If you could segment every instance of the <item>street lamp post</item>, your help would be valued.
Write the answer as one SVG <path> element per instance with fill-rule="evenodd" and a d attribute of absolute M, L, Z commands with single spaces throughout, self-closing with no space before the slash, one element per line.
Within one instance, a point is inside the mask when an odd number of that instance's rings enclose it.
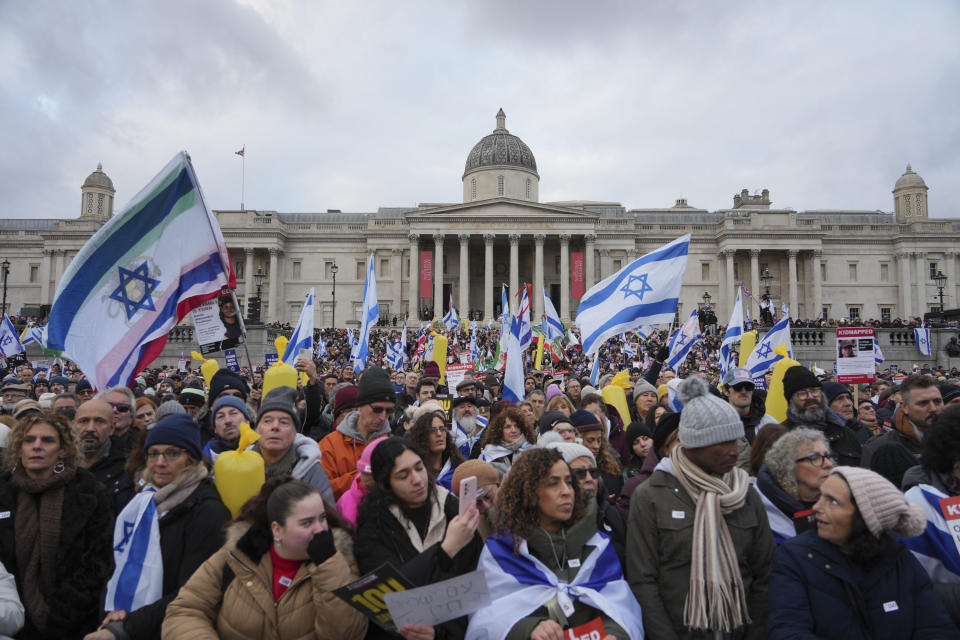
<path fill-rule="evenodd" d="M 5 257 L 0 266 L 2 269 L 3 288 L 2 301 L 2 310 L 0 314 L 6 314 L 7 296 L 7 284 L 10 265 L 11 264 Z"/>
<path fill-rule="evenodd" d="M 256 317 L 255 315 L 254 321 L 261 322 L 262 301 L 262 288 L 265 277 L 262 266 L 258 268 L 254 278 L 257 290 Z"/>
<path fill-rule="evenodd" d="M 944 289 L 946 284 L 947 278 L 939 269 L 936 274 L 932 279 L 937 287 L 938 289 L 940 308 L 940 312 L 943 313 L 944 309 Z"/>
<path fill-rule="evenodd" d="M 765 293 L 769 298 L 770 291 L 770 287 L 772 283 L 773 277 L 769 270 L 765 268 L 761 278 L 762 283 L 765 288 Z"/>
<path fill-rule="evenodd" d="M 333 282 L 332 291 L 332 306 L 331 327 L 335 327 L 336 305 L 336 277 L 338 270 L 338 265 L 334 262 L 331 267 L 332 278 Z"/>
<path fill-rule="evenodd" d="M 765 290 L 763 298 L 767 306 L 763 309 L 761 309 L 761 315 L 766 326 L 773 325 L 772 307 L 772 303 L 770 299 L 770 287 L 772 283 L 773 277 L 768 268 L 765 268 L 760 278 Z"/>

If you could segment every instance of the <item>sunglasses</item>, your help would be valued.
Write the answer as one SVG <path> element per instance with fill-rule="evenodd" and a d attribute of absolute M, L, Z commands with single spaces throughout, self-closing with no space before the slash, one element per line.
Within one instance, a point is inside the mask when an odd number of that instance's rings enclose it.
<path fill-rule="evenodd" d="M 597 467 L 588 468 L 574 469 L 573 472 L 574 476 L 579 480 L 585 480 L 588 474 L 595 479 L 599 478 L 599 472 Z"/>
<path fill-rule="evenodd" d="M 131 409 L 131 405 L 127 404 L 114 403 L 110 403 L 112 407 L 120 413 L 128 413 Z"/>
<path fill-rule="evenodd" d="M 381 414 L 389 411 L 393 407 L 378 406 L 374 405 L 368 405 L 371 411 L 376 414 Z"/>

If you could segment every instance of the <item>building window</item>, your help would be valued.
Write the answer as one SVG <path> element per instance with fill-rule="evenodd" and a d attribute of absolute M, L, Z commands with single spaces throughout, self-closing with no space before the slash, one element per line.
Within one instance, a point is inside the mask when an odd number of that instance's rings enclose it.
<path fill-rule="evenodd" d="M 851 263 L 847 266 L 849 271 L 848 276 L 849 281 L 853 282 L 857 281 L 857 263 Z"/>
<path fill-rule="evenodd" d="M 362 281 L 365 281 L 366 262 L 356 261 L 355 279 Z"/>
<path fill-rule="evenodd" d="M 379 322 L 384 323 L 390 320 L 390 303 L 378 303 L 378 308 Z"/>
<path fill-rule="evenodd" d="M 379 276 L 383 278 L 387 276 L 389 268 L 389 259 L 383 258 L 380 261 L 380 265 Z"/>
<path fill-rule="evenodd" d="M 525 196 L 528 201 L 531 197 L 531 190 L 532 182 L 530 178 L 527 178 L 525 184 Z"/>
<path fill-rule="evenodd" d="M 915 197 L 915 208 L 917 216 L 923 216 L 922 197 L 919 193 Z"/>
<path fill-rule="evenodd" d="M 822 263 L 821 262 L 820 267 L 821 282 L 825 282 L 827 279 L 827 267 L 826 263 Z"/>
<path fill-rule="evenodd" d="M 614 259 L 612 262 L 612 268 L 614 273 L 619 271 L 622 267 L 622 261 L 619 259 Z"/>
<path fill-rule="evenodd" d="M 830 317 L 830 306 L 826 305 L 822 307 L 821 313 L 821 317 L 825 319 L 829 319 Z"/>
<path fill-rule="evenodd" d="M 886 322 L 890 322 L 892 317 L 892 307 L 880 307 L 880 313 L 881 321 Z"/>
<path fill-rule="evenodd" d="M 245 261 L 238 260 L 233 263 L 236 278 L 243 281 L 244 277 Z"/>
<path fill-rule="evenodd" d="M 706 282 L 710 280 L 710 263 L 701 263 L 701 281 Z"/>
<path fill-rule="evenodd" d="M 498 183 L 498 196 L 503 196 L 504 194 L 504 177 L 503 175 L 499 175 L 497 179 Z"/>
<path fill-rule="evenodd" d="M 353 320 L 360 322 L 362 317 L 362 303 L 358 302 L 354 302 L 352 310 L 353 312 Z"/>
<path fill-rule="evenodd" d="M 934 279 L 938 271 L 938 262 L 929 262 L 929 279 L 932 280 Z"/>
<path fill-rule="evenodd" d="M 39 264 L 31 264 L 29 274 L 29 282 L 34 283 L 39 280 Z"/>
<path fill-rule="evenodd" d="M 477 197 L 477 182 L 476 178 L 472 178 L 471 181 L 471 199 L 476 201 Z"/>
<path fill-rule="evenodd" d="M 860 306 L 849 306 L 848 309 L 848 316 L 851 321 L 855 321 L 860 320 L 861 316 L 860 311 Z"/>
<path fill-rule="evenodd" d="M 332 312 L 333 308 L 332 302 L 320 302 L 320 319 L 321 327 L 329 327 L 333 326 Z"/>
<path fill-rule="evenodd" d="M 332 280 L 333 274 L 332 268 L 334 263 L 332 261 L 324 262 L 324 278 L 327 280 Z"/>
<path fill-rule="evenodd" d="M 292 264 L 292 271 L 293 269 L 292 278 L 293 280 L 297 280 L 301 279 L 302 265 L 302 261 L 294 261 Z"/>
<path fill-rule="evenodd" d="M 889 265 L 885 263 L 881 263 L 880 268 L 880 278 L 881 282 L 889 282 Z"/>
<path fill-rule="evenodd" d="M 290 303 L 290 309 L 289 313 L 288 318 L 293 319 L 298 319 L 300 314 L 303 307 L 303 303 Z"/>

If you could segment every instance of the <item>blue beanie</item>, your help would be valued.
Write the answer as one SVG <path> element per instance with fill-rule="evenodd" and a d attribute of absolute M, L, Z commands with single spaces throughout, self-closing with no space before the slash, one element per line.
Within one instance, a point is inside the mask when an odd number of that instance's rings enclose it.
<path fill-rule="evenodd" d="M 215 420 L 218 409 L 225 406 L 229 406 L 235 408 L 245 415 L 248 423 L 252 420 L 249 407 L 246 405 L 240 397 L 229 395 L 223 395 L 214 402 L 211 412 L 211 416 Z"/>
<path fill-rule="evenodd" d="M 196 461 L 202 458 L 198 423 L 189 415 L 184 413 L 170 415 L 164 418 L 153 426 L 148 432 L 143 449 L 145 454 L 151 446 L 166 444 L 184 448 Z"/>

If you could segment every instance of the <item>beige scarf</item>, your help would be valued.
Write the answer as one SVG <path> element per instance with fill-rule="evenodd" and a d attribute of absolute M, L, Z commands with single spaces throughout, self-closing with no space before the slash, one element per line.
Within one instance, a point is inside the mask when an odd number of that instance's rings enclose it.
<path fill-rule="evenodd" d="M 447 522 L 444 510 L 444 505 L 449 492 L 444 488 L 438 485 L 431 505 L 429 521 L 425 537 L 421 539 L 415 524 L 403 514 L 399 505 L 393 504 L 388 509 L 402 526 L 415 549 L 420 552 L 435 544 L 443 541 L 445 535 Z"/>
<path fill-rule="evenodd" d="M 197 487 L 202 480 L 208 476 L 207 468 L 200 463 L 183 469 L 174 480 L 165 486 L 156 490 L 154 497 L 157 507 L 157 512 L 161 517 L 184 501 Z"/>
<path fill-rule="evenodd" d="M 744 506 L 749 488 L 748 473 L 736 467 L 721 478 L 709 474 L 689 460 L 680 446 L 671 452 L 670 459 L 677 479 L 696 504 L 694 520 L 689 590 L 683 610 L 684 624 L 692 629 L 730 632 L 751 622 L 737 556 L 726 522 L 722 516 Z"/>

